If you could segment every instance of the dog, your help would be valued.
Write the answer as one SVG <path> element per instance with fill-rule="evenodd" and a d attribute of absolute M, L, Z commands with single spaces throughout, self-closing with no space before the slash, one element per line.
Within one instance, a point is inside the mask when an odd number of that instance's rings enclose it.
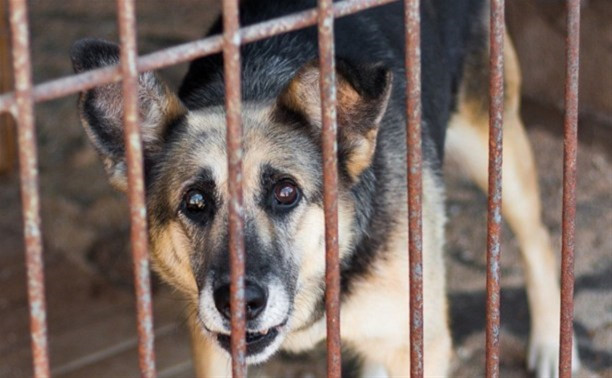
<path fill-rule="evenodd" d="M 321 108 L 316 27 L 310 27 L 241 46 L 242 72 L 243 178 L 246 269 L 245 282 L 247 363 L 262 363 L 279 350 L 294 352 L 308 350 L 325 338 L 324 285 L 324 220 L 322 203 Z M 405 99 L 403 4 L 392 3 L 338 19 L 335 23 L 339 197 L 339 245 L 341 264 L 341 339 L 363 359 L 363 376 L 409 376 L 409 360 Z M 183 293 L 189 301 L 195 369 L 199 377 L 228 376 L 230 335 L 228 232 L 228 203 L 223 64 L 221 53 L 193 61 L 177 95 L 148 71 L 139 75 L 139 94 L 152 265 L 162 278 Z M 488 4 L 486 0 L 423 0 L 421 6 L 423 194 L 424 365 L 426 376 L 448 376 L 452 353 L 443 257 L 445 216 L 442 160 L 455 159 L 478 186 L 486 191 L 488 136 Z M 520 71 L 514 50 L 507 35 L 505 39 L 505 73 L 503 183 L 503 214 L 518 239 L 525 264 L 531 323 L 527 363 L 539 377 L 555 376 L 558 368 L 559 286 L 549 234 L 543 223 L 533 156 L 519 113 Z M 126 165 L 122 122 L 123 104 L 121 85 L 115 82 L 83 92 L 78 103 L 84 129 L 103 161 L 111 183 L 120 190 L 126 191 Z M 315 0 L 254 0 L 240 2 L 240 21 L 242 26 L 316 7 Z M 88 39 L 76 42 L 70 54 L 76 73 L 119 63 L 119 46 L 110 42 Z M 222 32 L 221 19 L 208 31 L 211 36 Z M 574 366 L 578 367 L 578 356 L 574 349 Z"/>

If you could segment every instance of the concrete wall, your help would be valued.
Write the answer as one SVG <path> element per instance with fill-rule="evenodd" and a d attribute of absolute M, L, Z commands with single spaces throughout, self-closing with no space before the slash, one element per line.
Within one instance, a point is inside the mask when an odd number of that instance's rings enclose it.
<path fill-rule="evenodd" d="M 564 95 L 566 14 L 565 9 L 565 1 L 551 0 L 507 0 L 507 25 L 518 52 L 523 74 L 523 94 L 530 98 L 560 107 L 563 103 Z M 582 114 L 606 121 L 607 125 L 612 125 L 612 0 L 590 0 L 583 1 L 581 22 L 580 91 L 579 101 Z"/>

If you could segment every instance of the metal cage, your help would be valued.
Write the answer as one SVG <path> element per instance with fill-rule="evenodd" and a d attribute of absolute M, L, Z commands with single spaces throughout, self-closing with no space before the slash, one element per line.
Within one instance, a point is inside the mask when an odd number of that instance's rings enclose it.
<path fill-rule="evenodd" d="M 232 331 L 231 336 L 232 371 L 234 377 L 245 377 L 244 254 L 241 183 L 241 136 L 240 45 L 312 25 L 318 24 L 323 129 L 322 133 L 326 256 L 327 376 L 339 378 L 341 369 L 340 342 L 340 274 L 338 252 L 336 102 L 333 19 L 394 1 L 390 0 L 350 0 L 334 3 L 330 0 L 318 0 L 318 8 L 240 28 L 238 14 L 238 0 L 223 0 L 223 34 L 187 43 L 142 56 L 137 55 L 134 0 L 117 0 L 121 53 L 120 64 L 33 85 L 26 0 L 9 0 L 9 9 L 15 91 L 0 95 L 0 113 L 10 113 L 17 121 L 20 178 L 25 240 L 32 349 L 35 377 L 50 376 L 47 337 L 44 273 L 34 112 L 34 103 L 64 96 L 112 82 L 122 81 L 125 98 L 125 134 L 127 150 L 131 235 L 137 304 L 140 366 L 142 377 L 156 376 L 155 363 L 147 228 L 143 172 L 142 148 L 138 116 L 137 77 L 140 72 L 153 70 L 219 52 L 223 52 L 226 90 L 229 192 L 233 199 L 230 206 L 231 318 Z M 421 236 L 421 81 L 419 0 L 405 0 L 407 146 L 408 150 L 409 260 L 411 377 L 423 377 L 423 324 Z M 490 31 L 490 128 L 487 254 L 486 377 L 499 377 L 500 277 L 500 262 L 502 135 L 504 83 L 503 76 L 504 0 L 491 0 Z M 566 50 L 567 65 L 564 145 L 561 315 L 559 372 L 561 377 L 569 377 L 571 373 L 573 303 L 573 276 L 578 98 L 578 76 L 580 0 L 568 0 L 568 32 Z"/>

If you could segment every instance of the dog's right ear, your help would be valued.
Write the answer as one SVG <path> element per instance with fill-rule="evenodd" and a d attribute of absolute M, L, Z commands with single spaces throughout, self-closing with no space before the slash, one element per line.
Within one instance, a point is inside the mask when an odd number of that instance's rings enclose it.
<path fill-rule="evenodd" d="M 117 189 L 125 191 L 127 187 L 123 117 L 123 96 L 121 83 L 111 83 L 81 93 L 79 101 L 80 116 L 85 129 L 92 143 L 102 158 L 111 183 Z M 186 109 L 175 94 L 173 93 L 150 72 L 139 74 L 138 87 L 140 121 L 145 159 L 151 159 L 161 150 L 164 132 L 169 125 L 173 124 L 186 114 Z M 71 49 L 71 58 L 75 72 L 79 73 L 107 66 L 118 64 L 120 55 L 119 46 L 106 40 L 84 39 L 76 42 Z"/>
<path fill-rule="evenodd" d="M 339 163 L 355 183 L 363 171 L 371 165 L 375 150 L 378 130 L 389 101 L 392 85 L 392 72 L 381 63 L 368 64 L 352 63 L 342 59 L 337 59 L 336 64 L 337 117 L 338 135 L 338 149 Z M 287 109 L 300 115 L 311 124 L 316 132 L 320 132 L 322 123 L 320 89 L 320 77 L 319 64 L 316 60 L 306 64 L 299 70 L 279 97 L 278 102 L 281 109 Z"/>

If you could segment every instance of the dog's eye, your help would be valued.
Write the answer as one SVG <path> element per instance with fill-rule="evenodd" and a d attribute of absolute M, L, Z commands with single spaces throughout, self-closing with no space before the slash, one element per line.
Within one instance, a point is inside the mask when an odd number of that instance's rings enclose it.
<path fill-rule="evenodd" d="M 299 196 L 299 192 L 297 186 L 292 182 L 288 180 L 284 180 L 276 184 L 274 188 L 274 194 L 275 198 L 279 205 L 284 206 L 291 206 L 298 202 Z"/>
<path fill-rule="evenodd" d="M 207 206 L 206 201 L 204 194 L 200 191 L 196 189 L 192 189 L 187 191 L 184 197 L 184 207 L 187 211 L 192 212 L 201 212 L 205 210 Z"/>
<path fill-rule="evenodd" d="M 179 210 L 183 215 L 191 221 L 199 225 L 203 225 L 207 223 L 212 216 L 214 215 L 216 207 L 216 203 L 213 195 L 208 191 L 198 188 L 191 188 L 184 193 Z"/>

